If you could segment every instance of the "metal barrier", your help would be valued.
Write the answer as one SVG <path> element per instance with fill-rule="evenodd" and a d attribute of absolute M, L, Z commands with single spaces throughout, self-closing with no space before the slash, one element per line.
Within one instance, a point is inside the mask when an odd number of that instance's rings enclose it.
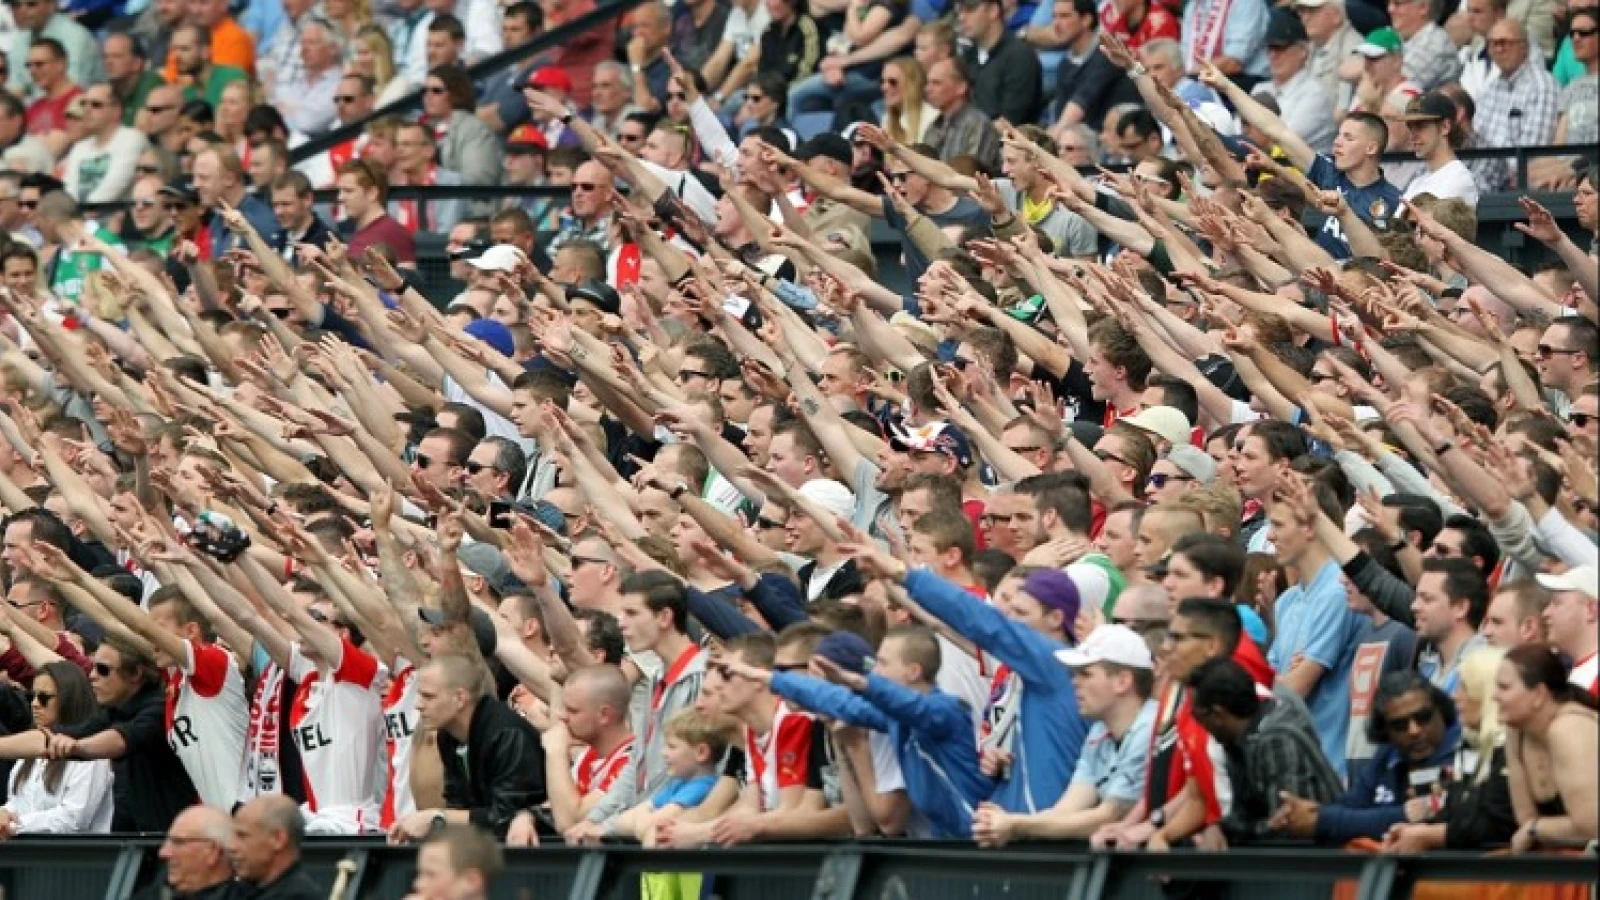
<path fill-rule="evenodd" d="M 1447 852 L 1418 857 L 1377 856 L 1316 849 L 1242 849 L 1219 853 L 1090 853 L 1080 845 L 1026 845 L 1004 850 L 981 850 L 969 844 L 884 841 L 821 845 L 764 845 L 729 850 L 659 851 L 627 846 L 584 848 L 557 846 L 506 852 L 506 868 L 490 895 L 497 900 L 641 900 L 641 875 L 679 871 L 704 875 L 713 881 L 712 895 L 723 900 L 966 900 L 989 897 L 1022 900 L 1160 900 L 1165 883 L 1203 884 L 1227 900 L 1323 900 L 1342 882 L 1354 900 L 1407 900 L 1418 882 L 1447 882 L 1466 892 L 1472 884 L 1503 883 L 1578 885 L 1593 891 L 1598 869 L 1592 856 L 1484 856 Z M 16 900 L 123 900 L 162 881 L 156 838 L 21 838 L 0 844 L 0 899 Z M 414 876 L 415 849 L 378 842 L 308 840 L 303 857 L 307 872 L 323 889 L 332 885 L 336 864 L 347 858 L 356 864 L 349 900 L 393 900 L 406 894 Z"/>

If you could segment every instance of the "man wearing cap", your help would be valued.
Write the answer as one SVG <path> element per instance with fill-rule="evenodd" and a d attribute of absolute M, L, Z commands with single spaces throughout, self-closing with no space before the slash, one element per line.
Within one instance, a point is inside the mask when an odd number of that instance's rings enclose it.
<path fill-rule="evenodd" d="M 1006 812 L 1036 813 L 1053 806 L 1067 789 L 1088 729 L 1078 711 L 1070 672 L 1056 660 L 1056 653 L 1075 643 L 1072 632 L 1080 604 L 1077 587 L 1066 573 L 1048 569 L 1034 571 L 1023 579 L 1009 577 L 1003 581 L 993 604 L 985 603 L 962 587 L 940 578 L 925 568 L 912 569 L 870 544 L 847 545 L 869 575 L 903 585 L 916 604 L 1005 666 L 996 678 L 996 701 L 986 716 L 990 729 L 985 741 L 984 773 L 995 781 L 989 800 Z"/>
<path fill-rule="evenodd" d="M 948 478 L 960 484 L 964 506 L 976 524 L 982 513 L 982 498 L 988 496 L 988 488 L 981 483 L 977 466 L 972 465 L 974 461 L 970 442 L 963 431 L 950 422 L 934 422 L 914 428 L 901 428 L 893 433 L 890 444 L 908 454 L 907 472 L 924 472 Z"/>
<path fill-rule="evenodd" d="M 801 143 L 794 153 L 795 158 L 814 170 L 830 178 L 846 183 L 850 182 L 854 153 L 851 142 L 836 134 L 824 132 Z M 803 219 L 813 234 L 826 234 L 831 231 L 853 227 L 865 233 L 870 231 L 870 217 L 849 205 L 818 194 L 802 183 Z"/>
<path fill-rule="evenodd" d="M 1402 40 L 1393 28 L 1386 27 L 1370 32 L 1355 51 L 1363 60 L 1363 73 L 1357 87 L 1351 108 L 1382 116 L 1387 120 L 1398 118 L 1413 98 L 1420 96 L 1422 89 L 1405 75 Z M 1391 133 L 1391 146 L 1398 136 Z"/>
<path fill-rule="evenodd" d="M 1479 198 L 1479 188 L 1471 171 L 1456 155 L 1454 148 L 1460 137 L 1456 124 L 1457 108 L 1454 102 L 1442 93 L 1435 91 L 1416 98 L 1409 104 L 1402 120 L 1408 133 L 1410 146 L 1426 168 L 1423 173 L 1412 179 L 1404 194 L 1406 200 L 1425 193 L 1440 199 L 1459 199 L 1475 208 Z"/>
<path fill-rule="evenodd" d="M 1119 421 L 1138 429 L 1149 436 L 1159 454 L 1164 455 L 1174 448 L 1190 445 L 1191 424 L 1183 412 L 1171 406 L 1148 406 Z"/>
<path fill-rule="evenodd" d="M 1174 447 L 1153 464 L 1148 477 L 1145 496 L 1154 503 L 1174 502 L 1184 495 L 1211 484 L 1215 479 L 1218 464 L 1207 453 L 1192 446 L 1185 445 Z"/>
<path fill-rule="evenodd" d="M 1435 0 L 1391 0 L 1388 8 L 1392 29 L 1403 43 L 1404 76 L 1425 91 L 1432 90 L 1454 81 L 1459 77 L 1461 68 L 1455 43 L 1448 34 L 1437 22 L 1439 3 Z"/>
<path fill-rule="evenodd" d="M 1597 660 L 1597 650 L 1600 646 L 1600 632 L 1597 628 L 1597 600 L 1600 596 L 1600 573 L 1592 566 L 1578 566 L 1558 575 L 1538 574 L 1538 583 L 1551 593 L 1551 598 L 1542 615 L 1550 642 L 1573 660 L 1569 680 L 1592 695 L 1600 696 L 1600 664 Z"/>
<path fill-rule="evenodd" d="M 578 135 L 564 123 L 575 112 L 570 99 L 573 89 L 573 81 L 565 70 L 551 66 L 545 66 L 534 71 L 525 82 L 523 96 L 529 117 L 545 138 L 547 146 L 579 146 L 581 142 Z M 533 107 L 527 100 L 528 91 L 540 92 L 562 105 L 563 113 L 557 116 Z"/>
<path fill-rule="evenodd" d="M 1308 67 L 1311 51 L 1309 37 L 1299 16 L 1291 10 L 1280 8 L 1271 13 L 1265 38 L 1270 75 L 1269 79 L 1256 86 L 1253 93 L 1275 98 L 1282 118 L 1293 132 L 1319 153 L 1330 151 L 1335 130 L 1331 104 L 1320 83 Z"/>
<path fill-rule="evenodd" d="M 1363 41 L 1362 35 L 1349 23 L 1344 0 L 1298 0 L 1294 5 L 1312 45 L 1311 56 L 1307 66 L 1327 98 L 1333 98 L 1334 108 L 1341 110 L 1349 108 L 1355 85 L 1360 76 L 1359 61 L 1351 56 Z"/>
<path fill-rule="evenodd" d="M 535 125 L 523 124 L 513 128 L 507 138 L 504 160 L 505 170 L 502 184 L 511 187 L 537 186 L 546 184 L 546 163 L 549 147 L 545 134 Z M 553 218 L 554 200 L 548 197 L 512 195 L 501 201 L 500 210 L 517 209 L 525 211 L 537 229 L 542 229 L 545 221 Z"/>
<path fill-rule="evenodd" d="M 981 804 L 974 818 L 974 834 L 981 846 L 999 847 L 1018 840 L 1085 839 L 1101 827 L 1122 819 L 1140 799 L 1146 779 L 1150 740 L 1156 709 L 1152 699 L 1154 662 L 1147 644 L 1136 632 L 1126 626 L 1113 624 L 1098 626 L 1079 647 L 1059 650 L 1055 658 L 1071 671 L 1079 714 L 1092 724 L 1066 793 L 1051 808 L 1035 814 L 1011 814 L 990 803 Z"/>

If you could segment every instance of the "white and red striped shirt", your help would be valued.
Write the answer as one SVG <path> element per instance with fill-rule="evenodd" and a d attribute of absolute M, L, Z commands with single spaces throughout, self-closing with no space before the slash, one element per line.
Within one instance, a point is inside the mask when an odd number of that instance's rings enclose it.
<path fill-rule="evenodd" d="M 289 674 L 298 683 L 290 713 L 291 734 L 301 757 L 308 812 L 317 833 L 357 834 L 379 829 L 378 757 L 383 719 L 377 686 L 382 668 L 376 659 L 342 639 L 340 657 L 332 667 L 319 666 L 303 654 L 299 643 L 292 647 Z"/>
<path fill-rule="evenodd" d="M 239 797 L 243 777 L 244 743 L 249 724 L 244 679 L 232 655 L 216 645 L 186 640 L 183 664 L 167 668 L 166 677 L 166 700 L 165 723 L 168 742 L 190 776 L 204 804 L 230 810 Z"/>
<path fill-rule="evenodd" d="M 573 766 L 573 777 L 580 798 L 597 792 L 606 792 L 627 766 L 631 758 L 635 741 L 633 736 L 629 735 L 606 755 L 602 758 L 593 746 L 587 746 Z"/>
<path fill-rule="evenodd" d="M 811 763 L 810 756 L 813 747 L 815 719 L 809 713 L 791 709 L 785 701 L 780 701 L 776 707 L 770 729 L 763 735 L 757 736 L 752 729 L 746 728 L 746 781 L 759 787 L 763 811 L 776 810 L 781 804 L 781 792 L 785 787 L 806 786 Z"/>
<path fill-rule="evenodd" d="M 1600 697 L 1600 656 L 1592 652 L 1585 659 L 1575 663 L 1569 673 L 1569 681 L 1574 685 L 1586 690 L 1593 696 Z"/>
<path fill-rule="evenodd" d="M 409 771 L 413 738 L 418 723 L 416 669 L 409 660 L 398 656 L 394 659 L 395 673 L 383 697 L 382 706 L 388 782 L 380 817 L 382 827 L 386 829 L 399 819 L 417 810 L 411 789 Z"/>

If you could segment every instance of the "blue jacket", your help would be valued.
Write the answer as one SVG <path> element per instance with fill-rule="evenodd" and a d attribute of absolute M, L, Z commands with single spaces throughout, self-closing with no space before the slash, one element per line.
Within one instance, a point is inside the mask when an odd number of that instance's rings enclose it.
<path fill-rule="evenodd" d="M 1013 761 L 1006 779 L 996 784 L 990 800 L 1008 812 L 1031 813 L 1051 808 L 1068 788 L 1088 727 L 1078 711 L 1070 670 L 1054 657 L 1065 645 L 1009 618 L 960 587 L 921 567 L 909 573 L 904 584 L 913 600 L 983 651 L 1008 666 L 1023 682 L 1022 696 L 1013 738 Z"/>
<path fill-rule="evenodd" d="M 973 809 L 991 790 L 990 781 L 980 774 L 972 741 L 972 716 L 964 703 L 936 689 L 925 695 L 876 675 L 869 675 L 866 693 L 860 696 L 843 687 L 808 676 L 780 672 L 773 675 L 771 689 L 776 694 L 806 709 L 858 726 L 889 734 L 895 746 L 909 798 L 916 808 L 931 824 L 936 838 L 971 838 Z"/>
<path fill-rule="evenodd" d="M 763 630 L 758 624 L 742 613 L 733 601 L 740 594 L 729 590 L 734 585 L 706 593 L 691 586 L 687 590 L 690 612 L 712 634 L 725 640 L 744 634 Z M 790 579 L 778 573 L 760 573 L 756 586 L 743 594 L 756 608 L 775 632 L 807 618 L 803 599 L 796 584 Z"/>
<path fill-rule="evenodd" d="M 1408 764 L 1391 744 L 1382 744 L 1374 757 L 1355 773 L 1347 792 L 1335 802 L 1320 807 L 1314 836 L 1318 844 L 1341 844 L 1356 838 L 1381 839 L 1392 825 L 1405 820 L 1404 805 L 1409 796 L 1427 794 L 1452 764 L 1461 738 L 1460 727 L 1458 723 L 1450 726 L 1434 755 L 1419 765 Z"/>

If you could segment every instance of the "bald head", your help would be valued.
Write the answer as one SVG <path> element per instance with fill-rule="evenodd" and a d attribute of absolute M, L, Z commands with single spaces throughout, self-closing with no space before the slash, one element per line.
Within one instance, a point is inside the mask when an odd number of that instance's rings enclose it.
<path fill-rule="evenodd" d="M 451 691 L 464 690 L 475 695 L 481 692 L 483 685 L 483 665 L 481 661 L 472 659 L 464 654 L 451 653 L 438 656 L 431 661 L 427 668 L 433 670 L 444 688 Z"/>
<path fill-rule="evenodd" d="M 565 687 L 570 694 L 575 688 L 580 692 L 584 702 L 594 708 L 609 706 L 625 716 L 631 700 L 632 688 L 619 666 L 609 665 L 595 665 L 578 670 L 568 678 Z"/>
<path fill-rule="evenodd" d="M 1119 595 L 1113 610 L 1113 618 L 1120 622 L 1164 622 L 1170 619 L 1169 599 L 1166 590 L 1159 585 L 1148 583 L 1140 583 L 1125 588 Z"/>
<path fill-rule="evenodd" d="M 1526 33 L 1521 23 L 1515 19 L 1507 17 L 1500 20 L 1491 27 L 1487 39 L 1491 59 L 1506 76 L 1514 75 L 1528 59 L 1529 51 Z"/>
<path fill-rule="evenodd" d="M 1513 330 L 1517 314 L 1516 310 L 1487 288 L 1476 284 L 1466 289 L 1458 301 L 1458 308 L 1464 312 L 1454 318 L 1464 330 L 1482 336 L 1483 328 L 1476 315 L 1471 314 L 1470 302 L 1476 302 L 1498 325 L 1503 332 L 1509 333 Z"/>
<path fill-rule="evenodd" d="M 288 845 L 297 851 L 304 840 L 304 822 L 300 807 L 292 798 L 279 794 L 259 797 L 246 804 L 238 813 L 241 818 L 248 815 L 253 823 L 265 834 L 274 836 L 281 835 L 286 836 Z"/>

